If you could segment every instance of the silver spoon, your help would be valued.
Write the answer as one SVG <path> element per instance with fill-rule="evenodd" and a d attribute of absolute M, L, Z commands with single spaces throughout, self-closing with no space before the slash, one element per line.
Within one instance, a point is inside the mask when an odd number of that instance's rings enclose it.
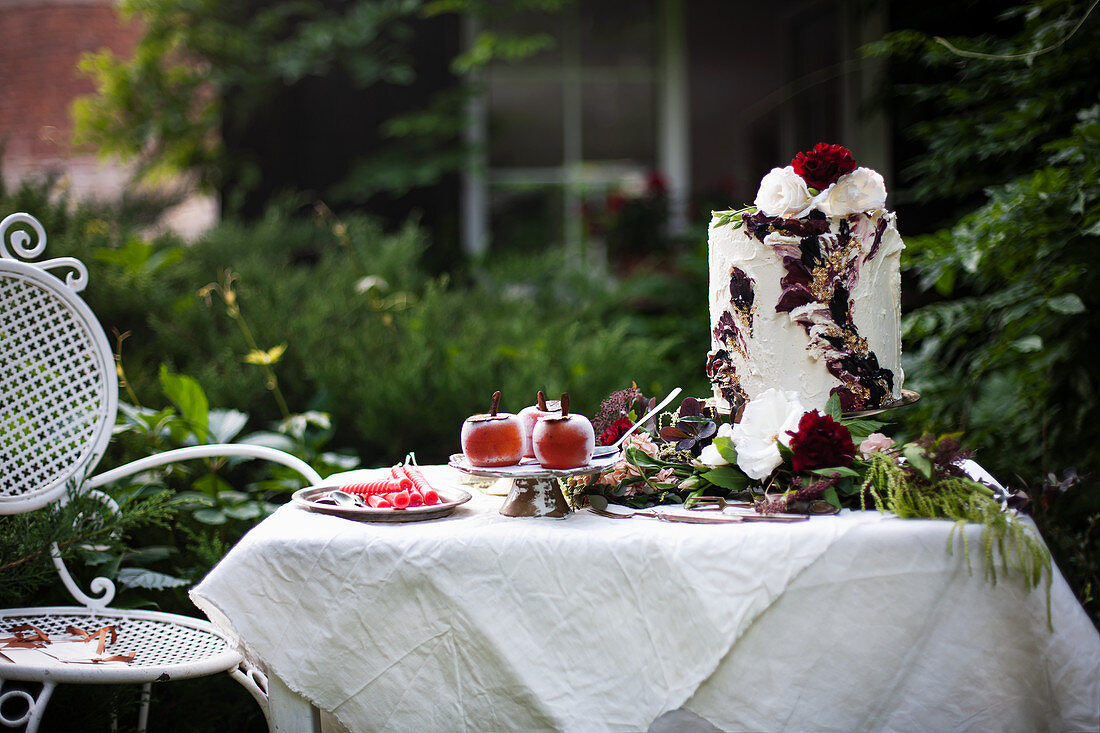
<path fill-rule="evenodd" d="M 670 403 L 683 390 L 677 386 L 672 392 L 652 409 L 644 415 L 621 436 L 616 442 L 609 446 L 597 446 L 594 451 L 593 456 L 595 458 L 608 456 L 617 453 L 627 438 L 652 417 L 658 413 Z"/>
<path fill-rule="evenodd" d="M 337 506 L 353 508 L 363 508 L 367 505 L 356 495 L 338 489 L 330 491 L 326 494 L 326 498 L 330 498 Z"/>

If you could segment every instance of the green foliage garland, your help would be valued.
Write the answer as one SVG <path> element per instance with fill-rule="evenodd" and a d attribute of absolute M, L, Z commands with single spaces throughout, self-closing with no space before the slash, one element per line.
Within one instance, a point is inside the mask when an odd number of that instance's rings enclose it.
<path fill-rule="evenodd" d="M 980 483 L 963 477 L 950 476 L 927 481 L 915 480 L 913 470 L 899 463 L 895 457 L 883 452 L 875 452 L 869 455 L 865 478 L 860 488 L 860 506 L 866 510 L 869 497 L 875 506 L 905 519 L 943 519 L 955 521 L 955 527 L 948 539 L 948 550 L 952 549 L 955 532 L 968 523 L 980 524 L 982 528 L 982 551 L 986 578 L 995 584 L 997 580 L 997 555 L 1001 556 L 1001 567 L 1007 572 L 1010 567 L 1020 572 L 1029 588 L 1035 588 L 1046 576 L 1048 611 L 1052 570 L 1050 553 L 1033 529 L 995 499 L 992 490 Z M 965 555 L 969 568 L 970 556 L 969 542 L 965 532 L 960 532 Z"/>

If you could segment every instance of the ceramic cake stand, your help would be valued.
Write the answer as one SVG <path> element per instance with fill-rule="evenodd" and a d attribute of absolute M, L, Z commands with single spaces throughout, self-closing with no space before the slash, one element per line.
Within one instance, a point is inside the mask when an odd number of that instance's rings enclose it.
<path fill-rule="evenodd" d="M 451 455 L 449 466 L 472 476 L 510 480 L 508 495 L 499 511 L 503 515 L 511 517 L 549 517 L 562 518 L 570 512 L 569 506 L 560 488 L 559 480 L 573 476 L 593 474 L 610 469 L 621 459 L 619 453 L 592 459 L 587 465 L 569 469 L 547 469 L 542 467 L 533 459 L 526 459 L 518 465 L 494 468 L 472 466 L 462 453 Z"/>

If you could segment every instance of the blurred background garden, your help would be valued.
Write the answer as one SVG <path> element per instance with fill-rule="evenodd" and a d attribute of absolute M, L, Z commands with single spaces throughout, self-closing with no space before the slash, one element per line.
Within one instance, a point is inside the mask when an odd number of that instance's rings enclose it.
<path fill-rule="evenodd" d="M 499 388 L 509 412 L 533 402 L 535 390 L 571 393 L 575 409 L 592 415 L 607 394 L 635 383 L 648 396 L 709 394 L 706 238 L 710 210 L 751 202 L 761 175 L 819 141 L 839 143 L 884 175 L 905 243 L 903 305 L 905 386 L 922 394 L 919 404 L 890 413 L 894 435 L 960 433 L 982 464 L 1007 485 L 1029 492 L 1033 514 L 1057 562 L 1095 622 L 1100 624 L 1097 380 L 1100 292 L 1100 20 L 1093 1 L 1039 0 L 1018 5 L 968 0 L 943 8 L 863 0 L 808 0 L 775 7 L 741 0 L 598 0 L 321 0 L 50 2 L 15 0 L 0 5 L 0 215 L 23 210 L 39 218 L 49 235 L 48 256 L 78 256 L 92 271 L 85 297 L 115 344 L 125 402 L 105 466 L 195 442 L 251 442 L 287 449 L 327 473 L 397 463 L 413 452 L 421 464 L 444 462 L 457 449 L 459 425 Z M 299 487 L 287 471 L 224 460 L 175 468 L 111 490 L 138 519 L 144 502 L 170 500 L 114 545 L 65 545 L 92 572 L 116 577 L 123 589 L 116 604 L 194 613 L 185 594 L 236 540 Z M 0 518 L 0 605 L 59 603 L 45 549 L 50 538 L 74 538 L 60 515 Z M 264 729 L 259 710 L 245 692 L 221 677 L 156 687 L 153 714 L 160 730 L 202 730 L 216 716 L 222 729 Z M 74 709 L 91 722 L 136 702 L 136 691 L 61 688 L 50 713 L 59 731 Z"/>

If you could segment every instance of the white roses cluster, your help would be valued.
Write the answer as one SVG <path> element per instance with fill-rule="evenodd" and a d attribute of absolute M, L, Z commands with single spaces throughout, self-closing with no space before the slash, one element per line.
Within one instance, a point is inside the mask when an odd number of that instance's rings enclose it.
<path fill-rule="evenodd" d="M 790 165 L 784 168 L 773 168 L 762 180 L 754 203 L 758 210 L 769 216 L 776 217 L 796 218 L 804 216 L 812 209 L 816 208 L 829 217 L 836 217 L 884 208 L 887 194 L 883 177 L 872 169 L 861 167 L 839 177 L 837 181 L 816 195 L 812 195 L 805 181 Z"/>

